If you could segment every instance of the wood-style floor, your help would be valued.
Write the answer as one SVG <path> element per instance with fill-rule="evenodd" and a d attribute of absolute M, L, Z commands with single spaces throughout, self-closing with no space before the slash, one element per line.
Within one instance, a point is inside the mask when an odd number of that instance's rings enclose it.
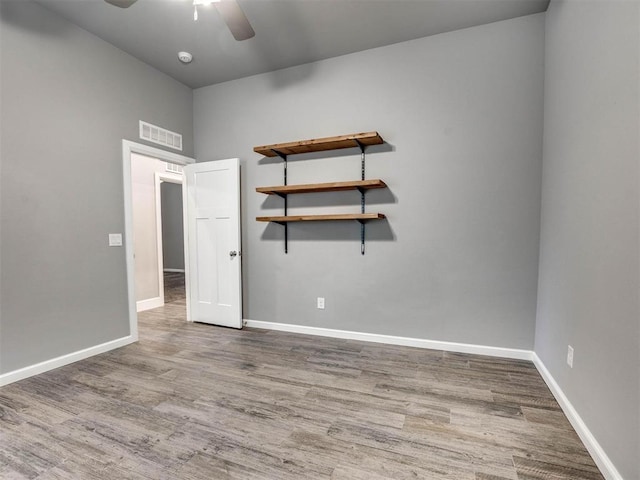
<path fill-rule="evenodd" d="M 184 297 L 140 316 L 141 342 L 0 388 L 0 477 L 4 479 L 188 479 L 328 479 L 339 480 L 426 479 L 481 480 L 603 479 L 532 363 L 253 329 L 240 331 L 184 322 Z"/>

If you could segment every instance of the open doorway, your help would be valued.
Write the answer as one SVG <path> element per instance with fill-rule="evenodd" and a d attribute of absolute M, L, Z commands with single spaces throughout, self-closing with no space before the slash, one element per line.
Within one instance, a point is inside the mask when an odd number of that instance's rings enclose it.
<path fill-rule="evenodd" d="M 194 163 L 194 159 L 156 148 L 129 141 L 123 139 L 123 160 L 125 215 L 125 238 L 130 327 L 132 338 L 138 340 L 138 311 L 162 308 L 166 300 L 165 261 L 162 234 L 162 185 L 171 183 L 180 185 L 182 181 L 182 166 Z M 185 289 L 183 278 L 188 271 L 188 266 L 183 263 L 185 272 L 166 272 L 180 274 L 177 280 L 183 291 L 178 294 L 181 298 L 176 306 L 176 290 L 171 291 L 172 308 L 177 307 L 181 310 L 186 310 L 186 294 L 188 290 L 188 281 Z M 140 221 L 146 226 L 145 233 L 135 232 L 134 224 Z M 168 269 L 182 270 L 177 266 L 167 265 Z M 184 223 L 182 223 L 180 235 L 184 238 Z M 142 270 L 142 274 L 138 276 L 136 270 Z M 171 282 L 175 288 L 175 275 Z M 164 222 L 174 224 L 173 220 Z M 140 212 L 140 207 L 147 212 Z M 186 314 L 180 316 L 186 319 Z"/>
<path fill-rule="evenodd" d="M 166 301 L 184 300 L 185 296 L 184 282 L 185 262 L 185 253 L 183 219 L 182 187 L 183 179 L 181 166 L 147 155 L 133 153 L 131 166 L 133 209 L 133 234 L 135 261 L 136 312 L 141 312 L 164 306 Z"/>
<path fill-rule="evenodd" d="M 185 276 L 185 257 L 183 203 L 183 180 L 178 181 L 161 177 L 159 185 L 158 207 L 160 211 L 159 216 L 160 220 L 159 231 L 162 246 L 161 251 L 163 268 L 164 298 L 165 303 L 186 303 Z M 177 166 L 169 168 L 181 168 Z"/>

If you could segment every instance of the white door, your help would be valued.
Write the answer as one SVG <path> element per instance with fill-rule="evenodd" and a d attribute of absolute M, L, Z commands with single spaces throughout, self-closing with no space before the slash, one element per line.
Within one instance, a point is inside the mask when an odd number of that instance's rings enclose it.
<path fill-rule="evenodd" d="M 187 310 L 188 320 L 242 329 L 241 263 L 239 159 L 228 159 L 192 164 L 184 167 L 185 186 L 184 191 L 186 210 L 185 220 L 188 251 L 186 262 L 188 287 Z"/>

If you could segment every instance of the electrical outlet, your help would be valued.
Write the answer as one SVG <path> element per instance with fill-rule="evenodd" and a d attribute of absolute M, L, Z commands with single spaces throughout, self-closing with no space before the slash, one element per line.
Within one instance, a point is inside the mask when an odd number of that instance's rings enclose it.
<path fill-rule="evenodd" d="M 567 363 L 571 369 L 572 367 L 573 369 L 574 350 L 572 346 L 568 345 L 567 358 Z"/>
<path fill-rule="evenodd" d="M 324 309 L 325 307 L 325 298 L 323 297 L 317 297 L 317 308 L 320 309 Z"/>

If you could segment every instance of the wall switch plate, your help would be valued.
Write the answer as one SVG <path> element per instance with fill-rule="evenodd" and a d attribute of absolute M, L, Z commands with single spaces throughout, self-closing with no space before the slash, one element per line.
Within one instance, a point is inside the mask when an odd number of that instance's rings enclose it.
<path fill-rule="evenodd" d="M 325 307 L 325 298 L 323 297 L 317 297 L 317 308 L 320 309 L 324 309 Z"/>
<path fill-rule="evenodd" d="M 572 367 L 573 369 L 573 362 L 574 354 L 574 350 L 572 346 L 568 345 L 567 358 L 567 363 L 571 369 Z"/>
<path fill-rule="evenodd" d="M 109 246 L 121 246 L 123 245 L 122 240 L 122 234 L 120 233 L 111 233 L 108 235 L 109 241 Z"/>

